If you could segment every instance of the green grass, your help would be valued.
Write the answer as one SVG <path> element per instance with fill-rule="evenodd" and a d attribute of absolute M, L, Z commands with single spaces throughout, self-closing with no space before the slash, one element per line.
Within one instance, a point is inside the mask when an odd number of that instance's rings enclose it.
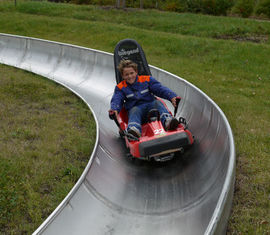
<path fill-rule="evenodd" d="M 64 198 L 79 178 L 88 161 L 95 142 L 95 122 L 87 106 L 78 98 L 66 89 L 54 83 L 27 72 L 0 65 L 0 107 L 1 111 L 0 120 L 0 188 L 0 234 L 29 234 L 35 230 L 52 211 Z"/>
<path fill-rule="evenodd" d="M 180 14 L 176 13 L 161 12 L 154 10 L 135 10 L 120 11 L 115 9 L 105 10 L 99 7 L 91 6 L 80 6 L 68 4 L 49 4 L 46 2 L 21 2 L 16 8 L 10 3 L 3 4 L 0 7 L 0 12 L 17 12 L 38 15 L 62 17 L 94 22 L 94 21 L 111 23 L 134 27 L 139 27 L 143 29 L 186 35 L 191 35 L 203 37 L 223 38 L 224 37 L 234 38 L 241 40 L 261 41 L 269 43 L 270 26 L 269 22 L 261 22 L 259 23 L 253 20 L 247 19 L 224 17 L 220 17 L 201 15 L 195 15 L 187 13 Z"/>
<path fill-rule="evenodd" d="M 112 9 L 108 10 L 90 6 L 78 6 L 63 4 L 51 4 L 43 2 L 19 3 L 16 9 L 10 4 L 0 4 L 0 32 L 23 35 L 70 43 L 106 51 L 113 52 L 116 43 L 124 38 L 135 38 L 143 47 L 149 63 L 183 77 L 198 87 L 211 97 L 221 108 L 227 117 L 232 127 L 235 139 L 237 157 L 236 184 L 232 212 L 229 222 L 228 234 L 270 234 L 270 161 L 269 157 L 270 135 L 270 47 L 269 43 L 270 27 L 270 22 L 264 22 L 247 19 L 161 12 L 153 10 L 133 10 L 125 11 Z M 266 40 L 253 40 L 256 36 Z"/>

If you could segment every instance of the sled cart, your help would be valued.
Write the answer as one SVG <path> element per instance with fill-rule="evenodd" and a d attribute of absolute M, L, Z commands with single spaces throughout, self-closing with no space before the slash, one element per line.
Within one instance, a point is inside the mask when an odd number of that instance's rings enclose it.
<path fill-rule="evenodd" d="M 184 118 L 180 116 L 178 127 L 174 130 L 165 130 L 160 120 L 160 115 L 157 109 L 150 110 L 146 118 L 146 120 L 142 125 L 141 137 L 139 138 L 129 134 L 126 130 L 128 125 L 128 114 L 124 107 L 117 116 L 113 112 L 109 113 L 110 118 L 113 119 L 119 128 L 119 133 L 121 137 L 125 139 L 125 143 L 130 152 L 129 156 L 138 159 L 160 161 L 166 161 L 172 159 L 177 152 L 183 153 L 185 149 L 189 147 L 193 144 L 194 140 L 192 133 L 188 130 L 188 126 Z M 122 81 L 121 75 L 117 68 L 118 65 L 121 60 L 131 60 L 138 65 L 138 75 L 151 75 L 151 73 L 144 53 L 142 48 L 135 40 L 129 39 L 125 39 L 118 43 L 114 51 L 114 60 L 116 80 L 117 85 Z M 176 115 L 179 103 L 181 99 L 179 96 L 177 99 L 177 106 L 174 111 L 174 116 Z M 172 114 L 163 100 L 157 97 L 164 105 L 171 114 Z"/>

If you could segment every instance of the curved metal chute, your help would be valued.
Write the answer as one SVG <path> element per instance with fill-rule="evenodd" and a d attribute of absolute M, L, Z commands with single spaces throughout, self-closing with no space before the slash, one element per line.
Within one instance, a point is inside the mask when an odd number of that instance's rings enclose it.
<path fill-rule="evenodd" d="M 163 164 L 138 164 L 130 162 L 125 156 L 127 152 L 124 145 L 119 138 L 117 128 L 108 117 L 109 104 L 115 85 L 113 56 L 109 53 L 66 44 L 25 37 L 0 34 L 0 63 L 9 65 L 33 72 L 53 80 L 68 88 L 84 100 L 91 108 L 97 121 L 97 136 L 95 148 L 81 177 L 71 191 L 64 200 L 34 233 L 35 234 L 143 234 L 171 234 L 221 234 L 225 233 L 233 195 L 235 168 L 235 152 L 233 136 L 228 121 L 220 108 L 205 94 L 193 85 L 181 78 L 158 68 L 149 66 L 154 77 L 180 95 L 182 99 L 177 115 L 185 117 L 191 131 L 197 137 L 194 145 L 186 154 L 183 159 L 179 158 Z"/>

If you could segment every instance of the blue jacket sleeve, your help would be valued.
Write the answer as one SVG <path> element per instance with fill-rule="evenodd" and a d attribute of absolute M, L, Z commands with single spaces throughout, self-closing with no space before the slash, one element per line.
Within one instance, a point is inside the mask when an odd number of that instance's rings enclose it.
<path fill-rule="evenodd" d="M 125 97 L 125 96 L 121 90 L 116 86 L 114 92 L 113 96 L 111 100 L 111 109 L 114 110 L 118 111 L 118 113 L 121 111 Z"/>
<path fill-rule="evenodd" d="M 162 84 L 152 77 L 150 77 L 149 87 L 151 92 L 155 95 L 161 98 L 162 98 L 166 99 L 170 101 L 173 98 L 177 96 L 177 94 L 170 89 L 162 85 Z"/>

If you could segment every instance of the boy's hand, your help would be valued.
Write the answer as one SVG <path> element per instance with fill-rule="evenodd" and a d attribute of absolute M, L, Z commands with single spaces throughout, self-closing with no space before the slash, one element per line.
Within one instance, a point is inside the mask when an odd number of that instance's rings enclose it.
<path fill-rule="evenodd" d="M 108 112 L 109 112 L 109 116 L 112 120 L 113 118 L 114 114 L 117 118 L 118 112 L 115 110 L 110 109 Z"/>
<path fill-rule="evenodd" d="M 178 97 L 173 97 L 171 100 L 172 105 L 176 108 L 177 106 L 177 100 L 176 102 L 177 98 Z"/>

